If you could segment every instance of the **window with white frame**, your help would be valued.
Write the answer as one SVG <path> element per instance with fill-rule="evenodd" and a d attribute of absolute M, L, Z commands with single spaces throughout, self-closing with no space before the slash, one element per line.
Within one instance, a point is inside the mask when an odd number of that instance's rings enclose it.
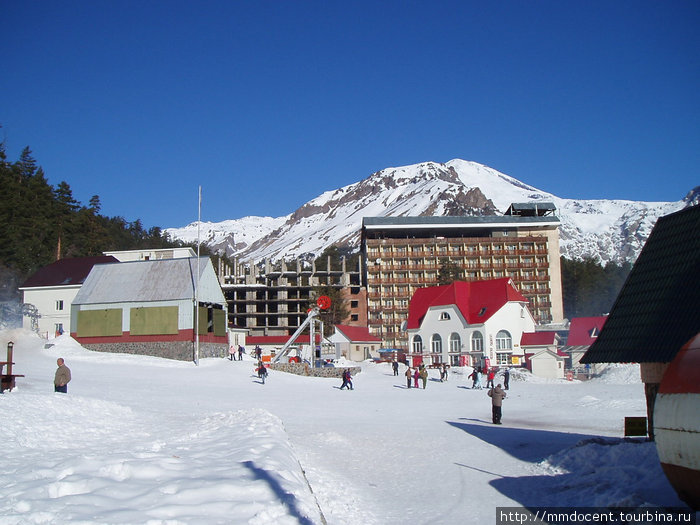
<path fill-rule="evenodd" d="M 440 315 L 439 319 L 442 321 L 443 320 L 450 320 L 450 316 L 448 312 L 442 312 Z"/>
<path fill-rule="evenodd" d="M 510 356 L 512 355 L 509 353 L 497 353 L 496 356 L 497 365 L 502 366 L 510 365 L 511 363 Z"/>
<path fill-rule="evenodd" d="M 459 335 L 455 332 L 453 332 L 450 336 L 449 346 L 450 350 L 450 353 L 459 353 L 461 350 L 461 339 Z"/>
<path fill-rule="evenodd" d="M 438 334 L 433 334 L 432 338 L 431 339 L 431 352 L 439 354 L 442 353 L 442 339 L 440 335 Z"/>
<path fill-rule="evenodd" d="M 472 333 L 471 340 L 471 352 L 483 352 L 483 335 L 478 331 Z"/>
<path fill-rule="evenodd" d="M 58 311 L 62 311 L 64 308 L 64 304 L 63 300 L 56 300 L 56 310 Z"/>
<path fill-rule="evenodd" d="M 496 336 L 496 351 L 512 351 L 512 340 L 511 336 L 509 332 L 505 330 L 500 330 Z"/>
<path fill-rule="evenodd" d="M 415 354 L 419 354 L 423 352 L 422 338 L 418 335 L 414 336 L 414 337 L 412 341 L 412 352 Z"/>

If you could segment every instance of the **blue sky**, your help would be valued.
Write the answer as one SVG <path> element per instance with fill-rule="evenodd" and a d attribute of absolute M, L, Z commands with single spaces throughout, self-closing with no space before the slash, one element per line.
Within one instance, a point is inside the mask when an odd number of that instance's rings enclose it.
<path fill-rule="evenodd" d="M 700 182 L 700 5 L 698 1 L 408 1 L 63 1 L 1 2 L 2 68 L 0 83 L 0 133 L 11 161 L 28 145 L 53 185 L 65 179 L 83 205 L 95 194 L 101 196 L 102 214 L 142 220 L 145 226 L 180 227 L 197 219 L 197 187 L 203 186 L 202 220 L 218 221 L 252 215 L 283 216 L 319 194 L 358 181 L 383 168 L 458 158 L 480 162 L 560 197 L 676 201 Z"/>

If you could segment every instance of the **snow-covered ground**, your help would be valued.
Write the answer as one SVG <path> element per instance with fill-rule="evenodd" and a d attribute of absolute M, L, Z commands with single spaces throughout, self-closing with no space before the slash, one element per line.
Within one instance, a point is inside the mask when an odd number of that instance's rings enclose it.
<path fill-rule="evenodd" d="M 301 377 L 272 370 L 263 386 L 253 374 L 252 360 L 203 359 L 200 365 L 141 356 L 106 354 L 87 351 L 66 335 L 47 343 L 25 331 L 0 332 L 0 357 L 9 339 L 15 341 L 15 373 L 27 375 L 18 379 L 16 389 L 1 396 L 0 524 L 78 523 L 117 524 L 293 524 L 494 523 L 497 506 L 684 506 L 662 473 L 653 443 L 623 441 L 623 417 L 646 415 L 643 390 L 636 367 L 612 367 L 603 378 L 586 382 L 547 381 L 514 375 L 503 409 L 503 426 L 492 426 L 487 390 L 470 390 L 466 370 L 454 369 L 445 384 L 432 375 L 426 389 L 406 389 L 403 376 L 394 377 L 388 364 L 363 363 L 353 391 L 339 391 L 339 380 Z M 52 392 L 57 357 L 64 357 L 74 376 L 67 395 Z"/>

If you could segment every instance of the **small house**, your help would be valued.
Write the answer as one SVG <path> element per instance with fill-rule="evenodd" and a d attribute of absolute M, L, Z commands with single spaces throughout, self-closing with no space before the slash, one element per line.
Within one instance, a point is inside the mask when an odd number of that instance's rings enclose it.
<path fill-rule="evenodd" d="M 562 353 L 558 350 L 558 346 L 559 338 L 556 332 L 548 331 L 523 333 L 521 339 L 521 345 L 526 357 L 526 366 L 535 376 L 554 379 L 560 379 L 564 378 L 566 355 Z"/>
<path fill-rule="evenodd" d="M 369 332 L 368 328 L 359 326 L 336 325 L 334 334 L 329 337 L 329 341 L 334 343 L 336 351 L 336 358 L 344 357 L 349 360 L 358 362 L 368 359 L 380 358 L 379 350 L 382 345 L 382 340 Z"/>
<path fill-rule="evenodd" d="M 65 258 L 41 268 L 28 278 L 19 288 L 22 293 L 25 314 L 23 318 L 23 328 L 35 331 L 47 339 L 55 337 L 69 330 L 71 318 L 71 304 L 91 270 L 97 264 L 106 264 L 119 262 L 114 256 L 97 256 L 95 257 Z"/>
<path fill-rule="evenodd" d="M 99 264 L 94 266 L 72 303 L 70 335 L 87 348 L 99 351 L 140 354 L 197 362 L 200 357 L 226 356 L 228 349 L 227 326 L 227 305 L 210 259 L 205 257 L 199 259 L 195 257 L 127 262 L 116 264 Z"/>

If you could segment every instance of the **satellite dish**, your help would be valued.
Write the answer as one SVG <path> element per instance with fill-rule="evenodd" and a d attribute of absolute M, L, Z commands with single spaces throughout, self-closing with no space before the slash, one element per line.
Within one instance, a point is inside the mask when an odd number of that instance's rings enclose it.
<path fill-rule="evenodd" d="M 407 328 L 407 321 L 405 320 L 401 323 L 400 327 L 400 331 L 402 332 L 405 332 Z"/>

